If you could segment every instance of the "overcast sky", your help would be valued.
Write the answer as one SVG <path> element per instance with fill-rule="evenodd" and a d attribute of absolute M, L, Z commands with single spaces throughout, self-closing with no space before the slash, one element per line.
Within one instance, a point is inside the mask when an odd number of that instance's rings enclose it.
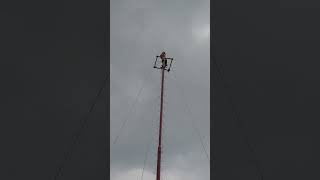
<path fill-rule="evenodd" d="M 157 131 L 159 118 L 160 90 L 160 71 L 152 68 L 156 56 L 163 51 L 167 51 L 167 56 L 175 58 L 171 72 L 165 78 L 164 139 L 162 175 L 162 180 L 188 180 L 209 179 L 209 161 L 201 144 L 199 133 L 208 155 L 210 151 L 209 110 L 209 81 L 210 33 L 209 0 L 194 1 L 188 0 L 164 0 L 160 1 L 152 0 L 114 0 L 110 2 L 111 56 L 110 66 L 111 72 L 110 91 L 111 107 L 111 176 L 111 180 L 141 180 L 145 157 L 147 157 L 143 179 L 155 179 L 157 138 Z M 121 130 L 121 124 L 127 119 L 125 126 Z M 117 141 L 113 144 L 114 139 L 119 135 Z"/>

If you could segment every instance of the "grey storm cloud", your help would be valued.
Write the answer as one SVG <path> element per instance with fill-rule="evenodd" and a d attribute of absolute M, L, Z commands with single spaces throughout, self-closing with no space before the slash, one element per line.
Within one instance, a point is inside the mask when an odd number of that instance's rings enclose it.
<path fill-rule="evenodd" d="M 164 179 L 176 180 L 181 179 L 209 179 L 209 162 L 204 152 L 197 132 L 199 132 L 207 153 L 209 153 L 209 133 L 209 106 L 210 68 L 209 23 L 210 19 L 209 14 L 209 0 L 194 1 L 168 0 L 163 1 L 149 0 L 112 0 L 110 3 L 111 7 L 110 20 L 110 35 L 111 77 L 110 82 L 111 94 L 111 138 L 110 151 L 111 163 L 111 180 L 140 179 L 147 151 L 146 168 L 143 179 L 154 178 L 156 154 L 158 120 L 159 116 L 160 92 L 160 72 L 152 68 L 156 55 L 165 50 L 169 56 L 174 58 L 172 72 L 166 74 L 165 95 L 163 169 Z M 118 139 L 114 145 L 113 142 L 118 135 Z M 125 120 L 125 126 L 121 127 Z M 198 128 L 196 132 L 194 127 Z"/>

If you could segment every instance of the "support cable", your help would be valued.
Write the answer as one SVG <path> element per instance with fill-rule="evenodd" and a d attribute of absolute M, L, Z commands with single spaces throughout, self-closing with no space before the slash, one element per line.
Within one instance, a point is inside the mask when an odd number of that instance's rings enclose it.
<path fill-rule="evenodd" d="M 145 150 L 144 163 L 142 171 L 141 180 L 143 179 L 144 173 L 144 172 L 148 158 L 148 154 L 149 154 L 148 150 L 150 150 L 150 145 L 151 147 L 153 140 L 154 142 L 153 136 L 149 136 L 151 137 L 149 141 L 148 142 L 150 143 L 146 143 Z M 149 114 L 153 115 L 154 114 L 156 110 L 153 105 L 150 105 L 146 108 L 153 108 L 155 109 L 151 109 L 150 112 L 153 112 Z M 154 124 L 153 120 L 151 120 L 150 126 L 152 127 L 148 128 L 152 132 L 153 132 L 152 129 Z M 143 117 L 139 118 L 142 122 L 142 124 L 145 119 L 152 119 L 154 118 L 145 118 L 145 116 L 141 116 Z M 151 102 L 157 102 L 152 99 L 151 98 Z M 111 174 L 110 176 L 111 178 L 109 179 L 112 179 L 113 174 Z"/>
<path fill-rule="evenodd" d="M 149 142 L 146 146 L 145 155 L 143 168 L 142 171 L 141 180 L 143 180 L 144 173 L 146 165 L 146 164 L 148 157 L 148 151 L 150 147 L 150 145 L 151 145 L 153 141 L 153 139 L 152 135 Z M 152 129 L 153 125 L 153 121 L 151 121 L 151 128 L 149 129 Z"/>
<path fill-rule="evenodd" d="M 190 109 L 188 104 L 186 100 L 185 103 L 186 101 L 186 108 L 190 115 L 191 123 L 194 130 L 198 136 L 199 137 L 202 148 L 206 156 L 206 157 L 210 163 L 210 158 L 206 149 L 200 133 L 199 129 L 196 127 L 193 116 Z M 176 82 L 178 89 L 179 87 L 181 94 L 184 96 L 181 98 L 186 99 L 184 93 L 183 88 L 181 88 L 179 84 L 176 76 L 174 72 L 173 74 L 175 79 L 177 83 Z"/>
<path fill-rule="evenodd" d="M 147 147 L 148 149 L 148 145 L 146 148 L 145 155 L 144 163 L 142 171 L 141 180 L 143 180 L 144 172 L 146 164 L 148 152 L 148 151 Z"/>
<path fill-rule="evenodd" d="M 142 84 L 138 92 L 138 93 L 135 98 L 133 103 L 125 115 L 126 118 L 124 120 L 119 130 L 118 129 L 118 133 L 117 135 L 113 141 L 112 143 L 113 145 L 117 142 L 120 135 L 124 127 L 129 119 L 128 114 L 132 111 L 136 104 L 145 85 L 145 84 L 150 77 L 151 70 L 150 72 L 149 70 L 149 73 L 147 75 L 147 79 L 144 80 Z"/>
<path fill-rule="evenodd" d="M 106 83 L 108 79 L 108 74 L 105 79 L 104 79 L 100 88 L 91 106 L 84 119 L 81 123 L 81 125 L 74 135 L 74 139 L 70 145 L 68 149 L 64 154 L 63 159 L 56 170 L 55 174 L 53 179 L 56 180 L 60 177 L 62 176 L 62 170 L 64 169 L 66 161 L 70 159 L 74 151 L 80 140 L 80 138 L 84 132 L 88 124 L 88 122 L 90 115 L 98 101 L 101 94 L 106 85 Z"/>
<path fill-rule="evenodd" d="M 248 134 L 245 131 L 243 126 L 243 122 L 241 121 L 239 112 L 238 112 L 232 96 L 232 95 L 229 94 L 229 101 L 231 105 L 231 109 L 235 117 L 237 127 L 241 128 L 243 134 L 244 142 L 248 147 L 249 151 L 252 153 L 254 160 L 253 160 L 258 174 L 261 180 L 264 180 L 263 172 L 262 171 L 261 164 L 257 158 L 255 152 L 255 151 L 249 140 Z M 213 62 L 217 70 L 217 73 L 220 78 L 223 82 L 223 87 L 226 89 L 230 88 L 230 87 L 224 79 L 223 76 L 221 69 L 222 69 L 222 65 L 220 68 L 216 61 L 214 58 Z"/>

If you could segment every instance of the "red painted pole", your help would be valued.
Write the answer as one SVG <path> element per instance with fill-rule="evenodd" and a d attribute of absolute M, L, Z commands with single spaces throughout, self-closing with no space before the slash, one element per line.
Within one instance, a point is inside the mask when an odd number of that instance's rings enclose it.
<path fill-rule="evenodd" d="M 157 157 L 157 169 L 156 180 L 160 180 L 160 176 L 161 160 L 161 148 L 162 132 L 162 126 L 163 104 L 163 96 L 164 92 L 163 88 L 164 84 L 164 79 L 165 67 L 162 67 L 162 71 L 161 86 L 161 96 L 160 113 L 160 120 L 159 133 L 159 137 Z"/>

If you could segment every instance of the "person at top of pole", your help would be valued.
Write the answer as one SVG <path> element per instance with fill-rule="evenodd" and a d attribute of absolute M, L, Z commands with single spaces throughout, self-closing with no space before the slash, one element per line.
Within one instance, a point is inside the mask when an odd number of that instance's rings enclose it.
<path fill-rule="evenodd" d="M 164 52 L 162 52 L 160 56 L 160 57 L 162 61 L 162 68 L 165 68 L 167 66 L 167 62 L 166 53 Z"/>

